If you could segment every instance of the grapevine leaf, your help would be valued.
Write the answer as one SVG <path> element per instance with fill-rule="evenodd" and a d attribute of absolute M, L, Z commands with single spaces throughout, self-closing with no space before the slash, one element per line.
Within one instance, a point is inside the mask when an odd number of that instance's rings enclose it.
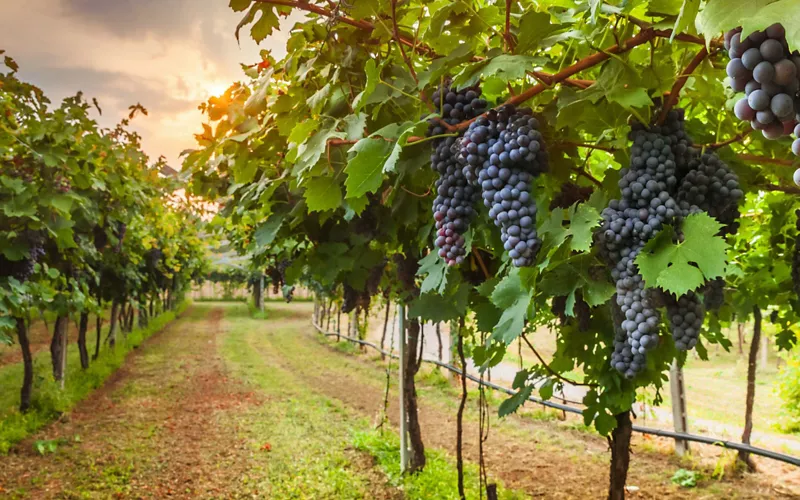
<path fill-rule="evenodd" d="M 338 120 L 329 126 L 318 131 L 305 143 L 301 145 L 297 148 L 298 156 L 293 171 L 294 174 L 299 174 L 312 167 L 317 163 L 322 155 L 327 149 L 327 141 L 331 139 L 344 137 L 344 133 L 336 130 Z"/>
<path fill-rule="evenodd" d="M 743 18 L 741 23 L 743 28 L 742 35 L 746 36 L 752 32 L 758 30 L 763 30 L 775 23 L 781 23 L 786 32 L 786 38 L 790 51 L 800 50 L 800 4 L 795 0 L 779 0 L 760 9 L 755 15 Z"/>
<path fill-rule="evenodd" d="M 238 12 L 244 11 L 250 4 L 252 0 L 230 0 L 229 6 L 233 11 Z"/>
<path fill-rule="evenodd" d="M 364 132 L 367 122 L 367 115 L 363 113 L 350 114 L 343 119 L 345 126 L 346 139 L 351 140 L 357 140 L 364 137 Z"/>
<path fill-rule="evenodd" d="M 522 284 L 518 271 L 514 270 L 499 283 L 492 294 L 491 299 L 494 304 L 503 311 L 501 318 L 495 326 L 491 338 L 504 343 L 508 345 L 520 335 L 523 330 L 532 293 L 525 290 Z"/>
<path fill-rule="evenodd" d="M 761 9 L 775 0 L 709 0 L 696 19 L 696 25 L 698 32 L 704 35 L 707 42 L 718 36 L 724 31 L 728 30 L 741 25 L 743 21 L 754 17 L 760 9 Z"/>
<path fill-rule="evenodd" d="M 263 248 L 271 244 L 274 240 L 286 216 L 282 214 L 273 214 L 254 232 L 254 240 L 258 247 Z"/>
<path fill-rule="evenodd" d="M 634 89 L 619 87 L 617 87 L 606 95 L 609 101 L 619 104 L 627 109 L 648 107 L 654 105 L 645 88 L 634 88 Z"/>
<path fill-rule="evenodd" d="M 464 44 L 455 49 L 446 56 L 434 59 L 427 70 L 419 73 L 419 84 L 418 86 L 421 90 L 430 84 L 434 84 L 438 86 L 439 80 L 453 68 L 458 66 L 470 60 L 472 56 L 469 45 Z"/>
<path fill-rule="evenodd" d="M 460 89 L 471 86 L 481 80 L 490 77 L 496 77 L 506 82 L 523 78 L 528 70 L 533 70 L 534 66 L 545 62 L 540 58 L 524 55 L 513 55 L 503 54 L 493 58 L 470 64 L 453 79 L 453 85 Z"/>
<path fill-rule="evenodd" d="M 536 49 L 542 41 L 551 34 L 558 30 L 560 26 L 551 24 L 550 19 L 550 15 L 544 12 L 539 12 L 534 10 L 530 10 L 521 16 L 518 42 L 515 50 L 520 53 L 527 53 Z"/>
<path fill-rule="evenodd" d="M 256 4 L 260 7 L 261 17 L 251 26 L 251 36 L 256 43 L 258 44 L 272 34 L 273 30 L 278 29 L 280 24 L 278 17 L 272 7 Z"/>
<path fill-rule="evenodd" d="M 383 167 L 383 172 L 387 173 L 396 171 L 396 165 L 404 146 L 408 145 L 408 141 L 411 137 L 424 135 L 428 126 L 427 120 L 421 120 L 405 128 L 405 129 L 399 137 L 396 142 L 389 157 L 386 160 Z"/>
<path fill-rule="evenodd" d="M 409 317 L 418 317 L 430 322 L 446 322 L 459 318 L 465 313 L 466 309 L 469 288 L 465 286 L 459 286 L 453 295 L 444 295 L 437 293 L 423 293 L 412 301 L 408 313 Z"/>
<path fill-rule="evenodd" d="M 356 143 L 349 151 L 357 153 L 348 163 L 345 169 L 347 176 L 346 182 L 347 198 L 356 198 L 368 193 L 377 191 L 383 180 L 383 166 L 388 155 L 391 144 L 383 139 L 375 138 L 365 138 Z"/>
<path fill-rule="evenodd" d="M 645 282 L 650 287 L 659 286 L 665 290 L 680 296 L 699 287 L 706 281 L 722 276 L 725 270 L 727 245 L 724 239 L 716 236 L 723 225 L 703 212 L 691 215 L 685 219 L 682 226 L 684 241 L 679 243 L 673 243 L 674 230 L 666 228 L 646 244 L 643 250 L 636 259 L 636 263 Z"/>
<path fill-rule="evenodd" d="M 499 416 L 501 418 L 514 413 L 529 399 L 534 388 L 528 384 L 520 389 L 513 395 L 501 403 L 499 407 Z"/>
<path fill-rule="evenodd" d="M 447 266 L 443 259 L 438 256 L 437 252 L 433 251 L 419 261 L 420 266 L 417 275 L 422 276 L 426 276 L 421 285 L 420 292 L 425 293 L 432 291 L 442 293 L 447 284 L 446 274 L 447 272 Z"/>
<path fill-rule="evenodd" d="M 364 89 L 358 94 L 356 96 L 353 103 L 353 108 L 355 112 L 360 112 L 367 102 L 369 98 L 375 91 L 380 80 L 380 73 L 374 59 L 369 59 L 365 65 L 366 83 Z"/>
<path fill-rule="evenodd" d="M 591 249 L 593 230 L 599 225 L 600 215 L 596 208 L 588 204 L 573 204 L 567 212 L 570 222 L 569 228 L 563 226 L 564 210 L 554 210 L 539 229 L 541 234 L 549 236 L 548 244 L 556 248 L 570 238 L 570 249 L 574 251 L 587 251 Z"/>
<path fill-rule="evenodd" d="M 309 212 L 330 210 L 338 208 L 342 200 L 342 196 L 339 184 L 334 177 L 326 176 L 311 178 L 306 184 L 304 196 L 306 200 Z"/>
<path fill-rule="evenodd" d="M 671 42 L 675 36 L 677 34 L 686 32 L 687 28 L 692 28 L 700 7 L 700 0 L 684 0 L 677 19 L 673 28 L 673 32 L 670 38 Z"/>

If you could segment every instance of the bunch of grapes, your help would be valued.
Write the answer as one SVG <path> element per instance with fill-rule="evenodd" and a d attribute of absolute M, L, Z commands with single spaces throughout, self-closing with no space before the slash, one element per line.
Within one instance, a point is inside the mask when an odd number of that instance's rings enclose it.
<path fill-rule="evenodd" d="M 444 137 L 433 140 L 433 152 L 431 156 L 431 166 L 439 175 L 435 185 L 437 195 L 433 204 L 433 213 L 437 232 L 435 243 L 440 255 L 450 266 L 462 263 L 466 253 L 464 236 L 475 213 L 474 207 L 478 194 L 477 189 L 466 179 L 456 158 L 456 137 Z M 433 101 L 444 122 L 449 125 L 454 125 L 482 114 L 487 106 L 487 102 L 480 97 L 480 90 L 477 86 L 457 91 L 448 84 L 442 89 L 434 92 Z M 443 135 L 446 131 L 438 119 L 433 119 L 429 125 L 428 136 Z"/>
<path fill-rule="evenodd" d="M 365 288 L 365 292 L 368 298 L 377 294 L 383 273 L 388 261 L 387 259 L 383 259 L 379 264 L 370 269 L 366 282 Z"/>
<path fill-rule="evenodd" d="M 20 156 L 15 156 L 11 161 L 0 163 L 0 174 L 23 180 L 26 183 L 33 183 L 36 169 L 35 164 L 27 162 Z"/>
<path fill-rule="evenodd" d="M 20 234 L 21 243 L 27 245 L 28 249 L 26 256 L 19 260 L 9 260 L 0 252 L 0 277 L 12 277 L 23 283 L 29 279 L 34 273 L 36 263 L 45 255 L 44 244 L 44 239 L 39 231 L 27 230 Z"/>
<path fill-rule="evenodd" d="M 658 344 L 658 302 L 662 301 L 659 291 L 646 289 L 634 261 L 645 244 L 667 224 L 678 226 L 687 215 L 701 211 L 707 212 L 725 225 L 723 233 L 737 231 L 738 203 L 743 197 L 737 176 L 714 154 L 698 155 L 683 129 L 683 110 L 672 110 L 663 125 L 647 128 L 638 123 L 633 124 L 630 136 L 632 142 L 630 167 L 620 171 L 621 200 L 612 200 L 602 214 L 603 220 L 598 236 L 602 244 L 602 254 L 611 267 L 611 275 L 616 283 L 616 304 L 619 308 L 620 316 L 616 331 L 611 365 L 630 379 L 646 366 L 646 353 Z M 691 292 L 678 298 L 666 296 L 666 305 L 676 347 L 685 350 L 695 347 L 706 309 L 699 295 Z M 721 290 L 720 282 L 710 282 L 706 288 Z"/>
<path fill-rule="evenodd" d="M 353 311 L 357 307 L 359 299 L 359 292 L 354 288 L 348 284 L 345 283 L 343 286 L 343 301 L 341 311 L 347 314 Z"/>
<path fill-rule="evenodd" d="M 706 310 L 718 310 L 724 304 L 725 294 L 724 296 L 725 280 L 722 278 L 718 278 L 708 282 L 703 288 L 703 297 Z"/>
<path fill-rule="evenodd" d="M 291 261 L 287 259 L 283 259 L 275 266 L 271 266 L 267 268 L 267 274 L 272 284 L 272 290 L 276 295 L 281 289 L 285 282 L 285 270 L 291 265 Z"/>
<path fill-rule="evenodd" d="M 59 174 L 54 177 L 54 185 L 55 189 L 61 193 L 68 193 L 72 188 L 70 180 L 66 177 Z"/>
<path fill-rule="evenodd" d="M 504 106 L 496 110 L 492 110 L 472 123 L 460 142 L 459 160 L 463 166 L 464 176 L 471 181 L 477 181 L 485 204 L 496 226 L 500 227 L 503 244 L 515 267 L 531 266 L 541 244 L 536 231 L 536 207 L 532 184 L 534 177 L 548 169 L 548 159 L 538 121 L 529 109 L 517 109 L 513 106 Z"/>
<path fill-rule="evenodd" d="M 796 123 L 799 109 L 796 104 L 797 94 L 800 89 L 800 54 L 789 52 L 785 36 L 785 30 L 781 24 L 775 24 L 763 31 L 753 32 L 743 40 L 741 38 L 742 28 L 737 28 L 726 33 L 725 44 L 731 59 L 727 66 L 727 73 L 730 78 L 730 86 L 736 92 L 745 92 L 746 96 L 737 101 L 734 110 L 737 117 L 750 122 L 753 129 L 762 131 L 765 138 L 776 139 L 791 133 Z"/>
<path fill-rule="evenodd" d="M 680 350 L 685 350 L 692 349 L 698 341 L 700 330 L 703 324 L 705 313 L 704 305 L 696 294 L 690 291 L 676 300 L 673 296 L 667 294 L 667 302 L 666 307 L 671 326 L 672 333 L 676 348 Z"/>
<path fill-rule="evenodd" d="M 693 206 L 707 213 L 724 225 L 723 234 L 735 234 L 738 229 L 738 222 L 740 215 L 738 206 L 744 195 L 739 183 L 738 176 L 721 160 L 714 153 L 707 153 L 690 160 L 690 171 L 682 178 L 677 197 L 683 211 L 690 212 Z"/>

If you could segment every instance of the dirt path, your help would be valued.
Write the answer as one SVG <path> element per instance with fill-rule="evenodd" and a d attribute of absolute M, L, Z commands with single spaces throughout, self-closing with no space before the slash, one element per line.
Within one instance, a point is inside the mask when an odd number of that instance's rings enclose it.
<path fill-rule="evenodd" d="M 161 498 L 170 495 L 201 495 L 222 494 L 218 479 L 218 474 L 235 475 L 239 469 L 233 429 L 220 428 L 214 424 L 218 414 L 250 403 L 247 394 L 233 391 L 225 384 L 218 355 L 208 348 L 220 330 L 221 311 L 213 310 L 206 318 L 196 310 L 190 310 L 185 317 L 149 339 L 127 359 L 125 364 L 104 386 L 76 408 L 66 419 L 51 426 L 32 439 L 20 444 L 0 468 L 0 484 L 7 494 L 37 498 L 59 498 L 77 496 L 104 498 L 111 494 Z M 32 444 L 39 440 L 55 440 L 61 443 L 56 453 L 45 457 L 38 456 Z"/>

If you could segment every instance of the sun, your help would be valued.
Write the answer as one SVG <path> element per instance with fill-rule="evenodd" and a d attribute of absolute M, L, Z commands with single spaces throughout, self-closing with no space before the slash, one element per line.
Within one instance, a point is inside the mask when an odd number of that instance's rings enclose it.
<path fill-rule="evenodd" d="M 207 83 L 205 87 L 207 92 L 208 92 L 209 96 L 219 96 L 225 93 L 229 86 L 229 84 L 219 81 L 211 82 Z"/>

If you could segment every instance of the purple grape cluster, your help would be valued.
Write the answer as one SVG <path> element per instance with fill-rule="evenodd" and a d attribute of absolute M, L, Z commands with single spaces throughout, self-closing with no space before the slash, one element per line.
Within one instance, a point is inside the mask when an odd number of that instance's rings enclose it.
<path fill-rule="evenodd" d="M 784 27 L 780 24 L 775 24 L 762 31 L 757 31 L 750 34 L 742 41 L 742 28 L 737 28 L 725 33 L 725 46 L 731 59 L 727 66 L 727 73 L 730 78 L 730 87 L 736 92 L 744 92 L 745 96 L 735 103 L 734 112 L 739 119 L 749 121 L 753 129 L 762 131 L 765 138 L 773 140 L 791 134 L 799 118 L 800 106 L 798 95 L 800 88 L 800 52 L 790 53 L 786 40 Z"/>
<path fill-rule="evenodd" d="M 667 305 L 666 303 L 667 314 L 670 321 L 672 333 L 676 348 L 680 350 L 686 350 L 694 348 L 697 343 L 704 320 L 705 314 L 705 309 L 700 297 L 691 291 L 676 299 L 672 296 L 667 294 Z"/>
<path fill-rule="evenodd" d="M 658 344 L 659 304 L 665 295 L 668 314 L 676 347 L 685 350 L 695 347 L 706 310 L 700 296 L 692 292 L 676 298 L 652 289 L 646 289 L 634 261 L 645 244 L 667 224 L 678 227 L 683 219 L 690 214 L 705 211 L 725 225 L 723 232 L 736 232 L 739 215 L 738 204 L 743 197 L 737 176 L 714 154 L 699 155 L 683 128 L 683 110 L 671 110 L 663 126 L 648 127 L 634 122 L 629 137 L 632 141 L 630 167 L 620 171 L 621 199 L 612 200 L 602 214 L 603 220 L 598 234 L 602 254 L 611 267 L 611 276 L 616 282 L 616 303 L 621 313 L 616 330 L 611 365 L 628 378 L 632 378 L 646 367 L 646 353 Z M 720 287 L 712 281 L 706 287 Z"/>
<path fill-rule="evenodd" d="M 524 267 L 532 264 L 541 245 L 536 228 L 536 215 L 537 211 L 532 184 L 534 177 L 548 169 L 548 158 L 538 121 L 529 109 L 518 109 L 513 106 L 503 106 L 480 117 L 472 123 L 460 142 L 459 160 L 463 166 L 463 174 L 469 181 L 476 182 L 480 189 L 483 200 L 496 226 L 500 227 L 502 241 L 514 267 Z"/>
<path fill-rule="evenodd" d="M 478 191 L 464 175 L 462 167 L 456 159 L 457 151 L 456 137 L 445 137 L 433 140 L 433 152 L 431 156 L 431 166 L 439 175 L 435 185 L 437 195 L 433 204 L 433 214 L 437 232 L 435 242 L 439 255 L 450 265 L 456 265 L 463 262 L 466 252 L 464 236 L 475 213 L 474 207 L 478 196 Z M 482 114 L 487 106 L 487 102 L 480 97 L 480 89 L 476 87 L 456 91 L 448 85 L 433 93 L 433 101 L 443 121 L 449 125 L 454 125 Z M 429 127 L 428 136 L 443 135 L 447 131 L 438 120 L 432 120 Z"/>
<path fill-rule="evenodd" d="M 629 137 L 632 141 L 630 167 L 620 171 L 619 185 L 621 192 L 621 200 L 612 200 L 602 214 L 603 220 L 599 233 L 602 244 L 602 253 L 611 267 L 611 275 L 616 284 L 616 300 L 624 318 L 616 330 L 611 365 L 628 378 L 632 378 L 646 367 L 646 353 L 658 344 L 657 328 L 659 316 L 652 297 L 636 267 L 635 260 L 644 245 L 666 224 L 673 224 L 683 216 L 679 204 L 673 196 L 678 186 L 679 164 L 688 166 L 689 142 L 682 125 L 683 114 L 679 109 L 669 113 L 663 126 L 648 128 L 639 123 L 633 123 Z"/>
<path fill-rule="evenodd" d="M 44 239 L 39 231 L 25 230 L 20 235 L 21 243 L 27 245 L 28 249 L 26 256 L 19 260 L 10 260 L 0 253 L 0 277 L 12 277 L 22 283 L 28 280 L 34 273 L 36 264 L 45 255 L 44 244 Z"/>
<path fill-rule="evenodd" d="M 677 198 L 683 211 L 688 213 L 695 207 L 702 211 L 706 212 L 724 225 L 723 234 L 735 234 L 738 229 L 738 222 L 740 215 L 738 206 L 744 195 L 739 182 L 738 176 L 716 155 L 712 153 L 695 156 L 690 162 L 690 170 L 683 178 L 677 194 Z"/>

